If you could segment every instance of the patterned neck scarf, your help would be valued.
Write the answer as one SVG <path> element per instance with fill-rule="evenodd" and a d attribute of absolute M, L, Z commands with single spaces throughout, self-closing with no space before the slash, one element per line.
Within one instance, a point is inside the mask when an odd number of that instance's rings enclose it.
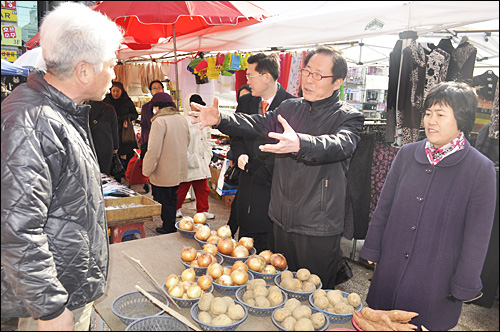
<path fill-rule="evenodd" d="M 433 144 L 427 141 L 425 147 L 425 152 L 429 161 L 433 167 L 436 165 L 446 157 L 460 150 L 464 149 L 465 145 L 465 138 L 463 132 L 460 132 L 457 138 L 445 145 L 438 148 L 435 148 Z"/>

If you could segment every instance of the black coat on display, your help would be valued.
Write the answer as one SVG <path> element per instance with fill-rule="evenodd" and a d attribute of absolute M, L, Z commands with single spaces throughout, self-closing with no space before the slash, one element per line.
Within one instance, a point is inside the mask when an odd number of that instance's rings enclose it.
<path fill-rule="evenodd" d="M 94 148 L 95 149 L 101 172 L 109 175 L 113 156 L 113 151 L 118 149 L 119 145 L 119 139 L 117 117 L 113 107 L 101 101 L 92 101 L 89 103 L 91 107 L 89 115 L 89 120 Z"/>
<path fill-rule="evenodd" d="M 246 154 L 250 157 L 245 172 L 241 172 L 238 183 L 237 217 L 239 226 L 247 233 L 265 233 L 272 232 L 272 223 L 268 215 L 268 211 L 274 163 L 274 154 L 259 151 L 259 145 L 266 143 L 265 138 L 250 139 L 237 136 L 231 136 L 231 147 L 236 165 L 240 155 Z M 251 114 L 255 114 L 262 113 L 261 101 L 261 97 L 255 97 L 250 94 L 240 97 L 236 112 Z M 277 93 L 267 111 L 272 111 L 280 105 L 282 101 L 296 97 L 289 93 L 278 83 L 279 87 Z"/>

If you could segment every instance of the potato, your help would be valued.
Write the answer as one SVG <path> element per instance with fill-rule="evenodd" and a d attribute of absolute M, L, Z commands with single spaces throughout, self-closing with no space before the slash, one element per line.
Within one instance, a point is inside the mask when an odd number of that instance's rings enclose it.
<path fill-rule="evenodd" d="M 235 304 L 235 303 L 233 299 L 231 297 L 227 296 L 223 296 L 222 299 L 226 302 L 228 309 L 229 307 L 230 306 Z"/>
<path fill-rule="evenodd" d="M 204 293 L 200 298 L 199 302 L 198 303 L 199 308 L 203 311 L 209 311 L 210 309 L 211 303 L 214 299 L 214 295 L 211 293 Z"/>
<path fill-rule="evenodd" d="M 296 285 L 296 291 L 302 292 L 300 291 L 302 291 L 303 283 L 301 280 L 297 279 L 292 279 L 295 281 Z"/>
<path fill-rule="evenodd" d="M 300 306 L 301 306 L 301 302 L 297 299 L 295 298 L 291 298 L 287 300 L 284 306 L 286 308 L 290 309 L 292 311 L 296 308 Z"/>
<path fill-rule="evenodd" d="M 213 319 L 209 312 L 204 311 L 200 311 L 198 315 L 198 319 L 203 323 L 207 324 L 211 324 L 212 319 Z"/>
<path fill-rule="evenodd" d="M 314 293 L 313 296 L 313 300 L 314 300 L 319 297 L 326 297 L 327 295 L 325 290 L 321 289 L 317 289 Z"/>
<path fill-rule="evenodd" d="M 268 296 L 268 300 L 270 301 L 271 306 L 276 306 L 282 303 L 284 299 L 282 292 L 280 291 L 279 293 L 277 292 L 270 293 Z"/>
<path fill-rule="evenodd" d="M 336 313 L 334 307 L 330 305 L 330 306 L 327 307 L 326 310 L 327 311 L 331 313 Z"/>
<path fill-rule="evenodd" d="M 286 318 L 285 319 L 281 324 L 281 326 L 285 329 L 292 331 L 296 330 L 295 329 L 295 325 L 297 321 L 296 319 L 291 316 Z"/>
<path fill-rule="evenodd" d="M 261 286 L 266 287 L 266 281 L 263 279 L 252 279 L 254 280 L 249 280 L 247 286 L 247 290 L 252 290 L 258 286 Z"/>
<path fill-rule="evenodd" d="M 348 298 L 349 304 L 353 306 L 353 307 L 357 307 L 361 304 L 361 300 L 359 295 L 356 293 L 350 293 L 348 296 Z"/>
<path fill-rule="evenodd" d="M 302 318 L 298 320 L 297 321 L 294 328 L 295 328 L 296 331 L 315 331 L 315 329 L 312 322 L 309 318 Z"/>
<path fill-rule="evenodd" d="M 237 304 L 234 304 L 229 307 L 228 306 L 228 310 L 227 314 L 230 319 L 238 321 L 241 319 L 245 316 L 245 311 L 241 305 Z"/>
<path fill-rule="evenodd" d="M 247 299 L 253 299 L 254 297 L 253 292 L 252 290 L 249 290 L 245 291 L 242 297 L 242 298 L 245 303 Z"/>
<path fill-rule="evenodd" d="M 313 325 L 316 330 L 318 330 L 324 326 L 326 321 L 325 316 L 323 313 L 317 312 L 318 313 L 314 313 L 310 318 Z"/>
<path fill-rule="evenodd" d="M 312 314 L 310 307 L 304 305 L 300 305 L 302 306 L 296 308 L 292 311 L 292 315 L 295 319 L 299 320 L 301 318 L 309 318 Z"/>
<path fill-rule="evenodd" d="M 305 292 L 312 292 L 316 290 L 316 286 L 312 283 L 308 281 L 304 281 L 306 282 L 303 282 L 302 289 Z"/>
<path fill-rule="evenodd" d="M 297 287 L 297 283 L 294 281 L 297 279 L 290 278 L 292 279 L 288 278 L 283 280 L 282 281 L 280 285 L 280 286 L 286 289 L 291 291 L 295 291 Z"/>
<path fill-rule="evenodd" d="M 253 289 L 254 298 L 256 298 L 260 296 L 267 297 L 269 295 L 269 291 L 268 291 L 267 287 L 257 286 L 257 287 Z"/>
<path fill-rule="evenodd" d="M 287 270 L 281 273 L 281 280 L 283 281 L 285 279 L 293 278 L 293 273 L 291 271 Z"/>
<path fill-rule="evenodd" d="M 222 326 L 229 325 L 233 324 L 232 320 L 225 314 L 221 314 L 212 319 L 211 324 L 212 325 L 217 325 Z"/>
<path fill-rule="evenodd" d="M 339 290 L 337 293 L 337 290 L 327 291 L 327 297 L 331 304 L 334 306 L 339 302 L 343 302 L 342 298 L 344 297 L 342 295 Z"/>
<path fill-rule="evenodd" d="M 316 286 L 318 286 L 321 282 L 321 280 L 319 276 L 315 274 L 311 274 L 307 281 L 311 282 Z"/>
<path fill-rule="evenodd" d="M 244 301 L 245 303 L 251 306 L 256 306 L 256 302 L 254 298 L 250 298 L 252 299 L 246 299 L 248 300 Z"/>
<path fill-rule="evenodd" d="M 271 306 L 271 304 L 269 300 L 265 297 L 263 296 L 259 296 L 255 298 L 256 305 L 257 307 L 266 308 Z"/>
<path fill-rule="evenodd" d="M 314 300 L 313 298 L 313 302 L 315 306 L 323 310 L 324 310 L 330 306 L 330 303 L 327 297 L 321 296 L 319 297 L 318 297 Z"/>
<path fill-rule="evenodd" d="M 335 312 L 339 314 L 347 314 L 352 313 L 353 309 L 352 306 L 349 305 L 342 301 L 343 302 L 338 302 L 334 307 Z"/>
<path fill-rule="evenodd" d="M 279 287 L 275 285 L 273 285 L 269 287 L 268 290 L 270 294 L 274 292 L 281 293 L 281 291 Z"/>
<path fill-rule="evenodd" d="M 221 298 L 217 297 L 212 302 L 210 306 L 210 311 L 213 315 L 217 316 L 223 314 L 225 314 L 227 311 L 227 304 L 225 300 Z"/>
<path fill-rule="evenodd" d="M 298 270 L 296 274 L 297 279 L 302 280 L 300 281 L 305 281 L 309 278 L 311 274 L 309 270 L 304 268 L 302 268 Z"/>
<path fill-rule="evenodd" d="M 276 310 L 274 314 L 274 319 L 279 322 L 281 322 L 285 320 L 286 318 L 291 316 L 292 312 L 290 309 L 286 308 L 281 308 L 277 310 Z"/>

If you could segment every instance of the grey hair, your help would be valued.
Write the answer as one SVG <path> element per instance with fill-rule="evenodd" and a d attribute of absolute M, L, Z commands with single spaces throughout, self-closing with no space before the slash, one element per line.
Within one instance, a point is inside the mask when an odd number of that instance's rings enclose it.
<path fill-rule="evenodd" d="M 115 51 L 119 48 L 123 35 L 122 30 L 106 16 L 80 3 L 65 2 L 46 15 L 40 29 L 40 42 L 42 49 L 42 55 L 46 63 L 47 71 L 60 79 L 66 79 L 73 74 L 79 62 L 84 62 L 93 66 L 95 73 L 102 72 L 104 62 L 115 57 Z"/>

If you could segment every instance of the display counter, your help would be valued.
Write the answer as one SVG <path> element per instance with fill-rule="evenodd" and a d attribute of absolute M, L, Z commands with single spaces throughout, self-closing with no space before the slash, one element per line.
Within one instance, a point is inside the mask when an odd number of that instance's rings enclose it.
<path fill-rule="evenodd" d="M 111 304 L 116 298 L 123 294 L 136 291 L 135 285 L 138 285 L 148 292 L 159 292 L 137 264 L 129 260 L 123 252 L 140 261 L 158 283 L 163 284 L 168 276 L 173 273 L 180 275 L 185 268 L 180 261 L 180 252 L 184 246 L 192 246 L 199 250 L 199 244 L 193 239 L 182 238 L 179 232 L 114 244 L 110 246 L 110 258 L 107 288 L 105 294 L 95 302 L 94 306 L 97 313 L 112 330 L 125 330 L 126 326 L 111 310 Z M 270 316 L 266 317 L 258 317 L 249 314 L 247 318 L 236 330 L 243 331 L 277 331 L 278 329 L 273 323 Z M 184 316 L 196 326 L 199 326 L 191 317 L 189 308 L 177 309 L 174 304 L 168 306 Z M 340 324 L 330 324 L 329 328 L 343 328 L 354 329 L 351 322 Z M 215 296 L 225 296 L 213 290 Z M 303 304 L 311 305 L 304 300 Z"/>

